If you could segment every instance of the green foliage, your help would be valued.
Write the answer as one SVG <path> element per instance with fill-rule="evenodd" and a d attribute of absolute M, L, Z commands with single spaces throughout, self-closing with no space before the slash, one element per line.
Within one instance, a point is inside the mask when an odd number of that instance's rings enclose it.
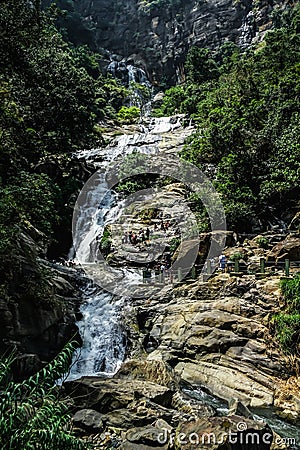
<path fill-rule="evenodd" d="M 256 239 L 256 242 L 260 248 L 268 249 L 269 247 L 269 240 L 265 237 L 261 236 Z"/>
<path fill-rule="evenodd" d="M 103 76 L 99 69 L 100 56 L 96 55 L 86 46 L 75 47 L 70 45 L 54 27 L 58 14 L 54 7 L 46 11 L 41 11 L 39 1 L 9 0 L 0 4 L 1 47 L 0 52 L 0 237 L 0 254 L 9 257 L 18 245 L 20 231 L 29 231 L 35 228 L 45 233 L 49 241 L 55 237 L 61 239 L 60 225 L 71 227 L 71 215 L 70 200 L 82 185 L 82 176 L 76 177 L 76 165 L 72 156 L 78 149 L 95 147 L 102 139 L 96 124 L 99 118 L 110 117 L 114 118 L 129 92 L 114 80 Z M 73 0 L 61 0 L 59 5 L 69 13 L 74 14 Z M 4 263 L 1 257 L 0 269 Z"/>
<path fill-rule="evenodd" d="M 197 126 L 197 131 L 187 143 L 182 153 L 183 157 L 196 165 L 213 179 L 216 189 L 221 195 L 227 217 L 228 224 L 241 231 L 249 231 L 258 226 L 264 229 L 278 217 L 286 221 L 297 211 L 299 195 L 300 143 L 299 99 L 300 91 L 300 39 L 298 27 L 300 20 L 300 7 L 290 8 L 281 28 L 268 32 L 263 43 L 255 49 L 241 54 L 233 43 L 225 43 L 214 55 L 208 50 L 195 47 L 190 50 L 186 63 L 186 83 L 167 90 L 162 105 L 155 111 L 156 115 L 169 115 L 179 112 L 191 115 Z"/>
<path fill-rule="evenodd" d="M 200 83 L 217 78 L 219 74 L 217 65 L 215 61 L 212 57 L 208 49 L 196 47 L 192 47 L 189 51 L 186 60 L 185 69 L 186 71 L 187 81 L 193 83 Z"/>
<path fill-rule="evenodd" d="M 181 239 L 176 237 L 175 237 L 171 239 L 169 246 L 170 246 L 170 250 L 171 254 L 174 254 L 177 249 L 181 243 Z"/>
<path fill-rule="evenodd" d="M 142 222 L 150 224 L 152 220 L 157 218 L 158 212 L 159 212 L 157 208 L 145 208 L 139 213 L 139 217 Z"/>
<path fill-rule="evenodd" d="M 134 106 L 126 107 L 127 106 L 122 106 L 119 111 L 117 115 L 118 120 L 122 123 L 130 124 L 132 123 L 136 123 L 140 117 L 140 110 L 138 107 Z"/>
<path fill-rule="evenodd" d="M 0 444 L 2 450 L 28 450 L 32 449 L 51 450 L 78 450 L 86 448 L 83 442 L 73 436 L 71 428 L 71 423 L 66 404 L 59 397 L 59 389 L 54 386 L 55 381 L 68 372 L 76 343 L 69 343 L 53 361 L 36 374 L 20 383 L 12 381 L 11 375 L 14 357 L 2 358 L 0 362 Z"/>
<path fill-rule="evenodd" d="M 83 18 L 75 9 L 74 0 L 58 0 L 54 3 L 58 8 L 57 26 L 62 34 L 64 36 L 71 42 L 75 44 L 75 45 L 86 44 L 93 48 L 94 44 L 94 29 L 93 24 Z M 43 6 L 50 6 L 53 0 L 42 0 Z"/>
<path fill-rule="evenodd" d="M 0 281 L 4 296 L 9 299 L 13 296 L 50 304 L 55 300 L 55 293 L 51 292 L 46 275 L 36 268 L 36 258 L 40 252 L 44 256 L 48 244 L 56 242 L 61 253 L 69 244 L 65 238 L 71 227 L 72 204 L 75 195 L 82 186 L 84 176 L 88 175 L 87 171 L 75 161 L 73 155 L 78 149 L 95 147 L 102 140 L 100 130 L 96 128 L 97 120 L 106 117 L 115 117 L 128 93 L 126 89 L 122 87 L 114 80 L 104 77 L 100 71 L 100 57 L 92 52 L 87 46 L 76 47 L 65 41 L 54 25 L 59 14 L 53 5 L 48 11 L 41 11 L 39 0 L 8 0 L 0 3 L 1 44 L 0 49 Z M 73 0 L 62 0 L 60 6 L 74 17 Z M 23 267 L 32 268 L 33 273 L 31 278 Z"/>
<path fill-rule="evenodd" d="M 183 107 L 183 103 L 186 98 L 185 92 L 183 87 L 179 86 L 174 86 L 167 90 L 166 90 L 164 99 L 162 107 L 154 109 L 152 113 L 156 117 L 172 115 L 176 112 L 181 113 Z"/>
<path fill-rule="evenodd" d="M 125 195 L 129 195 L 139 191 L 150 187 L 157 180 L 158 176 L 147 173 L 148 166 L 147 161 L 147 157 L 143 154 L 135 151 L 125 157 L 119 167 L 119 171 L 118 176 L 123 180 L 116 186 L 115 190 L 118 192 L 124 193 Z"/>
<path fill-rule="evenodd" d="M 112 243 L 111 238 L 111 233 L 109 229 L 107 228 L 104 229 L 103 235 L 100 242 L 100 248 L 101 252 L 105 255 L 108 255 L 110 252 Z"/>
<path fill-rule="evenodd" d="M 229 259 L 231 261 L 241 261 L 239 260 L 243 259 L 243 254 L 240 252 L 236 252 L 232 254 Z"/>
<path fill-rule="evenodd" d="M 285 312 L 275 315 L 274 318 L 275 336 L 281 347 L 285 353 L 295 354 L 299 354 L 300 346 L 299 348 L 300 325 L 300 274 L 298 274 L 292 279 L 282 279 L 280 285 L 285 302 Z"/>
<path fill-rule="evenodd" d="M 284 352 L 292 354 L 295 353 L 299 354 L 299 347 L 300 325 L 300 313 L 291 314 L 281 313 L 274 317 L 274 322 L 276 333 L 276 338 Z"/>
<path fill-rule="evenodd" d="M 300 314 L 300 274 L 298 274 L 292 279 L 283 279 L 280 284 L 282 293 L 284 297 L 286 304 L 286 308 L 287 312 L 299 312 Z"/>

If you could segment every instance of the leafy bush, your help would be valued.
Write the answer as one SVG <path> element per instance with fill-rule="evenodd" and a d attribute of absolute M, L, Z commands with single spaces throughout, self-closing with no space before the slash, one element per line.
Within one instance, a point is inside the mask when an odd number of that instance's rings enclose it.
<path fill-rule="evenodd" d="M 299 348 L 300 326 L 300 314 L 297 313 L 293 314 L 280 313 L 274 317 L 274 321 L 276 336 L 276 338 L 285 353 L 294 353 L 299 354 L 300 346 Z"/>
<path fill-rule="evenodd" d="M 282 293 L 284 297 L 286 304 L 287 311 L 293 313 L 295 312 L 300 313 L 300 274 L 298 274 L 292 279 L 285 279 L 281 280 L 280 284 Z"/>
<path fill-rule="evenodd" d="M 111 238 L 111 233 L 109 229 L 107 228 L 104 229 L 103 235 L 100 242 L 100 249 L 102 253 L 106 256 L 110 253 L 112 243 Z"/>
<path fill-rule="evenodd" d="M 273 319 L 275 330 L 275 336 L 281 347 L 284 352 L 292 354 L 294 353 L 299 354 L 300 349 L 299 345 L 300 327 L 300 274 L 298 274 L 292 279 L 282 279 L 280 285 L 285 302 L 285 312 L 275 315 Z"/>
<path fill-rule="evenodd" d="M 267 238 L 262 236 L 260 238 L 259 236 L 256 240 L 257 245 L 261 248 L 268 249 L 269 245 L 269 242 Z"/>
<path fill-rule="evenodd" d="M 137 122 L 140 116 L 140 110 L 138 107 L 134 106 L 129 107 L 123 106 L 122 106 L 117 115 L 118 120 L 123 123 L 129 124 Z"/>
<path fill-rule="evenodd" d="M 243 259 L 243 254 L 240 252 L 236 252 L 232 254 L 229 259 L 231 261 L 241 261 L 239 260 Z"/>
<path fill-rule="evenodd" d="M 156 219 L 159 211 L 157 208 L 144 208 L 139 214 L 139 218 L 140 218 L 142 222 L 150 224 L 153 219 Z"/>
<path fill-rule="evenodd" d="M 2 450 L 30 450 L 34 449 L 47 450 L 80 450 L 86 448 L 85 444 L 72 434 L 71 423 L 66 404 L 59 397 L 59 389 L 54 385 L 55 381 L 68 372 L 72 360 L 72 356 L 76 343 L 69 343 L 53 361 L 36 374 L 20 383 L 12 381 L 12 368 L 14 361 L 14 357 L 2 358 L 0 362 L 0 445 Z"/>

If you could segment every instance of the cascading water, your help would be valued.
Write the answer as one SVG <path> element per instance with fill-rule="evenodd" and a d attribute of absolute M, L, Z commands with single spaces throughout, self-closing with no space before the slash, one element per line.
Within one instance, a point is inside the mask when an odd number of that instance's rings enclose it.
<path fill-rule="evenodd" d="M 116 298 L 111 294 L 93 286 L 88 286 L 84 293 L 85 301 L 81 307 L 82 320 L 78 323 L 79 332 L 83 342 L 81 349 L 76 355 L 70 374 L 69 379 L 74 379 L 84 376 L 111 375 L 117 371 L 125 356 L 126 338 L 120 323 L 120 310 L 124 305 L 125 298 Z M 114 206 L 115 198 L 113 194 L 107 190 L 104 174 L 100 174 L 96 190 L 87 192 L 87 202 L 83 207 L 76 225 L 79 231 L 73 234 L 79 237 L 79 242 L 74 242 L 77 259 L 86 264 L 93 262 L 97 259 L 97 250 L 99 242 L 96 238 L 102 236 L 105 226 L 112 221 L 117 214 Z M 103 199 L 99 205 L 99 197 Z"/>
<path fill-rule="evenodd" d="M 116 222 L 123 212 L 123 202 L 117 202 L 117 195 L 109 191 L 105 177 L 105 170 L 111 161 L 117 160 L 134 152 L 149 154 L 155 154 L 161 151 L 160 145 L 166 133 L 173 131 L 179 127 L 181 118 L 177 120 L 170 118 L 162 118 L 150 120 L 147 124 L 134 134 L 125 134 L 118 137 L 105 148 L 79 152 L 77 156 L 94 163 L 100 157 L 101 162 L 95 163 L 104 171 L 98 174 L 94 189 L 85 193 L 85 202 L 80 207 L 74 235 L 74 246 L 76 250 L 76 258 L 85 268 L 97 266 L 99 242 L 106 226 Z M 121 313 L 126 305 L 126 298 L 115 296 L 108 292 L 89 286 L 84 293 L 86 299 L 81 308 L 82 320 L 77 324 L 83 343 L 82 347 L 76 356 L 68 379 L 75 379 L 81 376 L 112 375 L 117 371 L 124 358 L 126 349 L 126 338 L 121 325 Z M 122 268 L 128 282 L 133 285 L 141 278 L 141 273 L 130 269 Z"/>
<path fill-rule="evenodd" d="M 120 308 L 124 306 L 124 299 L 113 299 L 112 294 L 91 288 L 87 288 L 85 292 L 86 300 L 81 308 L 82 318 L 78 324 L 79 332 L 83 341 L 83 345 L 77 353 L 68 379 L 75 379 L 84 376 L 95 376 L 104 375 L 108 376 L 114 374 L 120 366 L 125 356 L 126 342 L 126 338 L 119 321 Z"/>

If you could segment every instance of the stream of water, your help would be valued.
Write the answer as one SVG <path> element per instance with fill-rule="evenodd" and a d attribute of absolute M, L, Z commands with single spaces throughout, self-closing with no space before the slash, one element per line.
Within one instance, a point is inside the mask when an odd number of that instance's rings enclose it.
<path fill-rule="evenodd" d="M 105 169 L 110 163 L 134 152 L 149 154 L 156 154 L 160 152 L 160 145 L 164 134 L 182 127 L 179 119 L 175 121 L 168 117 L 150 120 L 147 125 L 140 126 L 140 130 L 132 134 L 124 134 L 114 139 L 107 147 L 80 152 L 77 156 L 91 162 L 102 160 L 96 164 L 104 171 L 99 173 L 95 188 L 86 192 L 85 201 L 81 206 L 75 226 L 74 239 L 74 246 L 76 250 L 75 260 L 87 269 L 94 267 L 100 240 L 107 225 L 115 223 L 123 212 L 123 203 L 119 201 L 117 194 L 109 190 L 105 177 Z M 121 323 L 121 315 L 127 301 L 126 297 L 116 296 L 99 288 L 89 286 L 84 293 L 85 300 L 81 307 L 82 320 L 77 324 L 83 343 L 82 347 L 75 357 L 69 379 L 74 379 L 83 376 L 103 376 L 113 375 L 118 369 L 123 361 L 126 349 L 126 339 Z M 126 274 L 129 283 L 133 285 L 142 279 L 141 270 L 122 268 L 122 272 Z"/>

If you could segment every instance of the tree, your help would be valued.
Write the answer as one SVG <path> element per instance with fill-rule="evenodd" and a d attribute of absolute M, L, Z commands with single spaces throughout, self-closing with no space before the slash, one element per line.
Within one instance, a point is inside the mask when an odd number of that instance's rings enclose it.
<path fill-rule="evenodd" d="M 186 59 L 185 68 L 187 80 L 189 82 L 196 83 L 200 83 L 217 78 L 219 74 L 217 65 L 211 56 L 210 52 L 207 48 L 192 47 L 189 51 Z"/>

